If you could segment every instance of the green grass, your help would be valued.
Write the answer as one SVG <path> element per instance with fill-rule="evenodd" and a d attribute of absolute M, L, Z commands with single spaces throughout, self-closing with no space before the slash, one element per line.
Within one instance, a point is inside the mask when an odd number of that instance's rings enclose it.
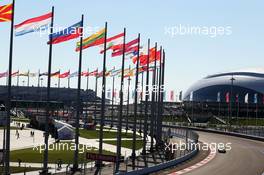
<path fill-rule="evenodd" d="M 12 173 L 21 173 L 25 171 L 27 172 L 41 170 L 41 168 L 36 168 L 28 167 L 24 168 L 26 167 L 10 167 L 11 174 Z M 0 174 L 3 174 L 3 171 L 4 167 L 0 167 Z"/>
<path fill-rule="evenodd" d="M 12 120 L 18 122 L 22 122 L 29 123 L 30 121 L 30 119 L 26 118 L 21 118 L 16 117 L 12 118 Z"/>
<path fill-rule="evenodd" d="M 48 157 L 49 157 L 48 163 L 55 163 L 60 159 L 61 159 L 63 164 L 66 164 L 73 163 L 74 150 L 74 146 L 75 145 L 70 142 L 60 142 L 63 144 L 59 145 L 52 144 L 48 147 L 50 148 Z M 40 152 L 39 146 L 37 151 L 37 149 L 33 150 L 33 148 L 11 151 L 11 161 L 14 162 L 18 162 L 18 158 L 22 160 L 22 162 L 35 163 L 42 163 L 43 161 L 43 152 L 44 151 Z M 94 148 L 92 148 L 88 147 L 83 153 L 80 153 L 81 149 L 82 151 L 84 147 L 84 145 L 80 145 L 79 148 L 79 160 L 81 162 L 87 162 L 89 161 L 85 160 L 85 156 L 86 152 L 89 152 L 96 153 L 99 151 Z M 115 154 L 108 151 L 103 151 L 103 154 L 113 155 Z M 50 149 L 55 146 L 57 146 L 57 149 Z M 66 149 L 67 146 L 73 149 Z M 44 146 L 42 146 L 42 151 L 44 148 Z"/>
<path fill-rule="evenodd" d="M 132 149 L 132 145 L 133 141 L 131 140 L 122 140 L 121 143 L 122 147 L 130 149 Z M 138 150 L 142 148 L 143 148 L 143 141 L 141 140 L 137 140 L 136 143 L 136 150 Z M 103 141 L 103 142 L 108 144 L 115 145 L 117 144 L 115 140 L 114 141 L 110 140 L 112 141 Z"/>
<path fill-rule="evenodd" d="M 97 130 L 91 130 L 81 129 L 79 130 L 80 132 L 80 137 L 82 137 L 88 139 L 99 139 L 99 131 Z M 103 136 L 103 138 L 107 138 L 105 139 L 112 138 L 117 138 L 117 132 L 109 131 L 108 129 L 104 129 Z M 133 138 L 133 134 L 131 133 L 122 133 L 122 137 L 125 138 Z M 137 135 L 137 138 L 141 137 Z"/>
<path fill-rule="evenodd" d="M 21 129 L 20 128 L 14 127 L 10 127 L 11 130 Z M 3 130 L 4 128 L 5 127 L 0 127 L 0 130 Z"/>

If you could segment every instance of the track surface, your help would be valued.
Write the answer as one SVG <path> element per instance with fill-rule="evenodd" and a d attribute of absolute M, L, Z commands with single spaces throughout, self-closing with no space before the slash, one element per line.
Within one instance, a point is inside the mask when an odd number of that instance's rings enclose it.
<path fill-rule="evenodd" d="M 227 151 L 227 153 L 223 154 L 217 153 L 215 158 L 205 165 L 186 174 L 187 175 L 262 175 L 264 172 L 264 142 L 254 141 L 237 137 L 223 135 L 203 132 L 198 132 L 200 141 L 210 143 L 231 143 L 231 147 L 232 147 L 231 151 Z"/>

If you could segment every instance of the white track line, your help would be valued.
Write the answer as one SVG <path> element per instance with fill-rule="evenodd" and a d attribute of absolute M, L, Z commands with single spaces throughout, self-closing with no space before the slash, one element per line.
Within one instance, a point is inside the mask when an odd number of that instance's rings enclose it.
<path fill-rule="evenodd" d="M 214 151 L 210 150 L 210 153 L 205 159 L 198 163 L 192 166 L 186 168 L 182 170 L 171 173 L 168 175 L 181 175 L 187 173 L 196 169 L 202 166 L 203 166 L 211 161 L 216 155 L 216 151 L 214 148 Z"/>

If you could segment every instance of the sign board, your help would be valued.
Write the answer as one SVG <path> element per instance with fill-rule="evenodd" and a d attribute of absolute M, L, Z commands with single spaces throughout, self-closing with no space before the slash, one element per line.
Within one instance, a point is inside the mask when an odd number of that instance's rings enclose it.
<path fill-rule="evenodd" d="M 86 159 L 89 160 L 98 160 L 108 162 L 116 162 L 116 156 L 110 155 L 102 155 L 95 153 L 86 153 Z M 122 156 L 120 161 L 124 161 L 124 157 Z"/>

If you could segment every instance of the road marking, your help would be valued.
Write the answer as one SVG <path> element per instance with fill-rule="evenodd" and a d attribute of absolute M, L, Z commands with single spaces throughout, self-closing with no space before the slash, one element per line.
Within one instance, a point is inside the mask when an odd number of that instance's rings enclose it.
<path fill-rule="evenodd" d="M 168 175 L 181 175 L 187 173 L 196 169 L 203 166 L 211 161 L 216 155 L 216 150 L 210 150 L 210 153 L 205 159 L 198 163 L 190 167 L 188 167 L 182 170 L 171 173 Z M 262 175 L 264 175 L 263 173 Z"/>

